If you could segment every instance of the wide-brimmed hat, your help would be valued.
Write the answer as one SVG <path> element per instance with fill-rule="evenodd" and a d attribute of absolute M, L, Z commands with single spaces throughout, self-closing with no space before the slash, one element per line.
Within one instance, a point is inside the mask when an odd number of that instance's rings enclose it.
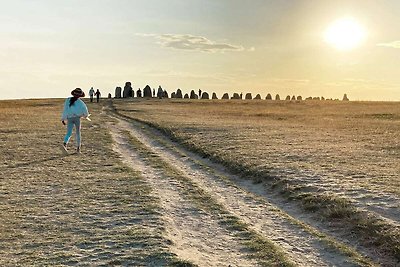
<path fill-rule="evenodd" d="M 83 89 L 78 88 L 74 89 L 72 92 L 71 90 L 71 95 L 73 95 L 75 97 L 85 97 L 85 93 L 81 90 Z"/>

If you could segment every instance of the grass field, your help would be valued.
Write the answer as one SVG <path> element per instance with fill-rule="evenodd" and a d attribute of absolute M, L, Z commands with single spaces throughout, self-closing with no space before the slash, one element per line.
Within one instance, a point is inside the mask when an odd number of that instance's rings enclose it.
<path fill-rule="evenodd" d="M 112 139 L 104 125 L 108 118 L 100 115 L 101 106 L 89 105 L 94 123 L 83 122 L 83 142 L 81 155 L 72 153 L 65 155 L 60 150 L 65 129 L 61 124 L 60 117 L 63 101 L 55 100 L 26 100 L 22 101 L 0 101 L 0 149 L 1 153 L 0 180 L 0 266 L 40 266 L 83 265 L 192 266 L 179 261 L 167 248 L 169 240 L 163 237 L 163 223 L 160 219 L 159 203 L 144 180 L 141 174 L 123 165 L 118 156 L 112 149 Z M 73 139 L 70 146 L 74 152 Z"/>
<path fill-rule="evenodd" d="M 104 100 L 99 104 L 88 104 L 93 122 L 83 121 L 82 154 L 73 153 L 74 145 L 70 143 L 71 153 L 65 154 L 60 150 L 65 128 L 59 120 L 64 100 L 0 100 L 0 266 L 98 265 L 163 266 L 274 266 L 394 266 L 400 262 L 400 190 L 400 103 L 360 102 L 334 102 L 159 100 Z"/>
<path fill-rule="evenodd" d="M 357 241 L 369 245 L 373 244 L 400 259 L 399 231 L 400 219 L 400 104 L 385 102 L 285 101 L 205 101 L 163 100 L 161 101 L 120 102 L 114 101 L 116 110 L 125 116 L 141 120 L 160 129 L 192 150 L 223 164 L 231 170 L 251 178 L 258 182 L 268 182 L 268 187 L 297 202 L 308 212 L 330 224 L 335 231 L 340 233 L 344 229 L 348 229 L 341 236 L 356 235 Z"/>

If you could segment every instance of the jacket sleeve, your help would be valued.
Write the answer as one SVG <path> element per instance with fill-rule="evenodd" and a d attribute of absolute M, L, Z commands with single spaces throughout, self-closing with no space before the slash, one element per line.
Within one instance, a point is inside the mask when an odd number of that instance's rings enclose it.
<path fill-rule="evenodd" d="M 62 112 L 61 120 L 66 120 L 67 118 L 68 101 L 68 100 L 67 98 L 64 103 L 63 114 Z"/>
<path fill-rule="evenodd" d="M 89 116 L 89 112 L 87 107 L 85 103 L 81 100 L 80 101 L 80 117 L 85 117 L 85 118 Z"/>

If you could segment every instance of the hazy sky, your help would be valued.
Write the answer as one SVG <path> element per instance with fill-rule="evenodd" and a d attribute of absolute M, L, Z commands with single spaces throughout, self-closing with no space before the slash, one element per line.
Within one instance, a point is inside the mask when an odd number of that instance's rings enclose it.
<path fill-rule="evenodd" d="M 76 87 L 80 87 L 87 92 L 90 87 L 99 88 L 103 93 L 114 92 L 116 86 L 123 86 L 126 81 L 131 81 L 135 89 L 142 88 L 148 83 L 153 89 L 160 85 L 170 93 L 180 87 L 185 93 L 192 89 L 214 92 L 220 97 L 223 92 L 261 93 L 263 99 L 267 93 L 285 95 L 319 96 L 341 98 L 346 92 L 351 100 L 400 100 L 400 0 L 325 1 L 279 0 L 93 0 L 0 0 L 0 98 L 65 97 Z M 324 33 L 332 22 L 343 17 L 351 17 L 364 27 L 367 35 L 365 41 L 351 51 L 341 51 L 325 42 Z"/>

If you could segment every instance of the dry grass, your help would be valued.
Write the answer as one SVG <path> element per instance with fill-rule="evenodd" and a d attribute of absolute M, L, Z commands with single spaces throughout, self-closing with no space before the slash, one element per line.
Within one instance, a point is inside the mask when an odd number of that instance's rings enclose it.
<path fill-rule="evenodd" d="M 400 103 L 377 102 L 325 102 L 305 101 L 301 102 L 247 101 L 188 101 L 180 100 L 144 101 L 114 101 L 117 110 L 123 115 L 145 121 L 161 129 L 193 150 L 224 164 L 232 170 L 260 181 L 268 181 L 291 199 L 298 200 L 310 211 L 315 212 L 326 220 L 334 221 L 336 226 L 340 224 L 365 243 L 369 242 L 400 259 L 399 232 L 400 216 L 399 212 L 400 186 L 399 172 L 400 168 Z"/>
<path fill-rule="evenodd" d="M 171 177 L 183 183 L 185 197 L 191 199 L 199 208 L 211 212 L 219 223 L 225 227 L 238 238 L 251 253 L 251 258 L 257 259 L 260 266 L 295 266 L 282 250 L 282 249 L 273 242 L 267 238 L 262 236 L 253 230 L 246 224 L 237 217 L 231 214 L 210 195 L 206 193 L 203 189 L 198 186 L 172 165 L 162 160 L 162 158 L 151 152 L 138 140 L 127 133 L 125 133 L 129 138 L 136 151 L 147 161 L 149 165 L 161 170 L 166 176 Z"/>
<path fill-rule="evenodd" d="M 93 104 L 88 107 L 93 114 L 93 123 L 83 122 L 83 155 L 73 154 L 63 155 L 60 149 L 65 129 L 59 120 L 63 100 L 28 100 L 24 101 L 0 101 L 0 108 L 0 214 L 0 266 L 23 266 L 92 265 L 179 266 L 194 266 L 189 263 L 181 261 L 168 251 L 169 241 L 163 237 L 163 224 L 160 218 L 160 210 L 158 201 L 140 174 L 126 167 L 120 162 L 119 157 L 111 148 L 111 138 L 103 125 L 107 117 L 100 115 L 101 107 Z"/>

